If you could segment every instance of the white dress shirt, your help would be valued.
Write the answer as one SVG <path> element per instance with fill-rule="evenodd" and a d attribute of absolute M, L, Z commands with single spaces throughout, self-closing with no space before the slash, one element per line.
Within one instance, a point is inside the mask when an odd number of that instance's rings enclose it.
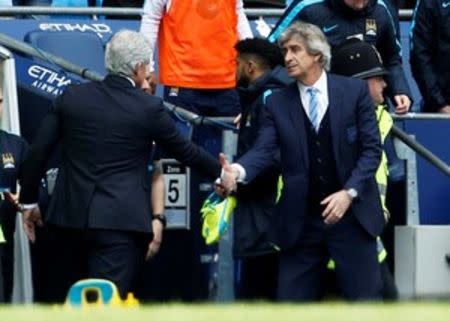
<path fill-rule="evenodd" d="M 307 91 L 308 89 L 313 87 L 317 89 L 318 101 L 318 122 L 319 126 L 327 110 L 329 103 L 328 92 L 327 79 L 327 75 L 325 71 L 322 71 L 322 73 L 318 80 L 311 86 L 306 86 L 298 81 L 297 83 L 300 94 L 300 98 L 304 109 L 308 117 L 310 117 L 310 108 L 309 103 L 310 99 L 310 95 Z"/>

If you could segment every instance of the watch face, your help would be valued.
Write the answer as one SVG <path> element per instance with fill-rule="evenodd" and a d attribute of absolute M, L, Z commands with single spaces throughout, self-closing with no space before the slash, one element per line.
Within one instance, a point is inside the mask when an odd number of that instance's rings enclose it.
<path fill-rule="evenodd" d="M 351 189 L 347 190 L 348 194 L 353 198 L 356 198 L 357 197 L 357 193 L 355 189 Z"/>

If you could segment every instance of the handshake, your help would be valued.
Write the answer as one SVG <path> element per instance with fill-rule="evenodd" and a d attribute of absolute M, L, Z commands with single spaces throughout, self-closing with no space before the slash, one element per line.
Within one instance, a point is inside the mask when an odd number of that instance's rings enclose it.
<path fill-rule="evenodd" d="M 219 161 L 222 167 L 222 171 L 219 179 L 216 180 L 215 185 L 215 192 L 221 196 L 224 197 L 228 196 L 231 193 L 236 191 L 237 187 L 237 182 L 242 181 L 244 177 L 242 177 L 245 172 L 241 166 L 237 164 L 232 164 L 228 161 L 223 153 L 220 153 L 219 157 Z"/>

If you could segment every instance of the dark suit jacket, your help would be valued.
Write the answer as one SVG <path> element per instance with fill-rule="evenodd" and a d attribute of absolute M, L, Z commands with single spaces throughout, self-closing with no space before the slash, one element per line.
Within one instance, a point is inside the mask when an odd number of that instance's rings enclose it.
<path fill-rule="evenodd" d="M 328 74 L 329 113 L 334 155 L 339 181 L 344 189 L 354 188 L 359 192 L 359 199 L 352 203 L 351 210 L 365 229 L 373 236 L 379 235 L 383 228 L 384 222 L 379 195 L 374 175 L 380 161 L 381 153 L 380 137 L 376 122 L 374 107 L 365 82 L 360 80 Z M 309 162 L 305 128 L 301 113 L 302 104 L 297 84 L 295 83 L 284 89 L 276 92 L 268 98 L 265 116 L 259 138 L 254 148 L 244 155 L 237 161 L 245 168 L 248 180 L 252 180 L 264 168 L 269 165 L 273 151 L 280 147 L 282 175 L 284 182 L 284 188 L 278 207 L 277 241 L 283 249 L 291 247 L 296 243 L 301 231 L 308 204 Z"/>
<path fill-rule="evenodd" d="M 151 96 L 134 87 L 128 79 L 112 75 L 108 75 L 103 82 L 93 82 L 67 88 L 63 94 L 56 99 L 53 109 L 45 119 L 23 165 L 23 177 L 20 203 L 33 203 L 37 201 L 39 181 L 43 174 L 48 157 L 59 140 L 62 144 L 62 160 L 55 188 L 47 214 L 47 221 L 56 225 L 77 228 L 98 228 L 150 232 L 151 228 L 150 186 L 151 179 L 148 167 L 153 141 L 163 148 L 167 153 L 190 166 L 196 167 L 212 177 L 220 176 L 220 163 L 209 154 L 186 140 L 176 129 L 160 98 Z"/>

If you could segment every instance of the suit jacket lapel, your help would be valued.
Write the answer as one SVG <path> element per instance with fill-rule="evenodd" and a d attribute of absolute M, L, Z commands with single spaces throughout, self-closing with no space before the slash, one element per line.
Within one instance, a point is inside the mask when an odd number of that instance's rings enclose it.
<path fill-rule="evenodd" d="M 307 136 L 304 124 L 304 118 L 302 110 L 304 108 L 301 102 L 300 95 L 296 81 L 289 88 L 288 94 L 286 98 L 286 103 L 288 107 L 291 121 L 293 125 L 295 130 L 295 134 L 299 136 L 297 140 L 300 146 L 301 153 L 304 163 L 308 169 L 309 165 L 309 160 L 307 142 Z"/>
<path fill-rule="evenodd" d="M 336 85 L 337 83 L 331 74 L 327 74 L 328 89 L 329 107 L 328 105 L 329 113 L 329 117 L 333 147 L 334 155 L 336 162 L 339 158 L 339 149 L 341 129 L 342 125 L 341 120 L 341 114 L 340 110 L 343 106 L 342 105 L 342 96 L 343 94 Z"/>

